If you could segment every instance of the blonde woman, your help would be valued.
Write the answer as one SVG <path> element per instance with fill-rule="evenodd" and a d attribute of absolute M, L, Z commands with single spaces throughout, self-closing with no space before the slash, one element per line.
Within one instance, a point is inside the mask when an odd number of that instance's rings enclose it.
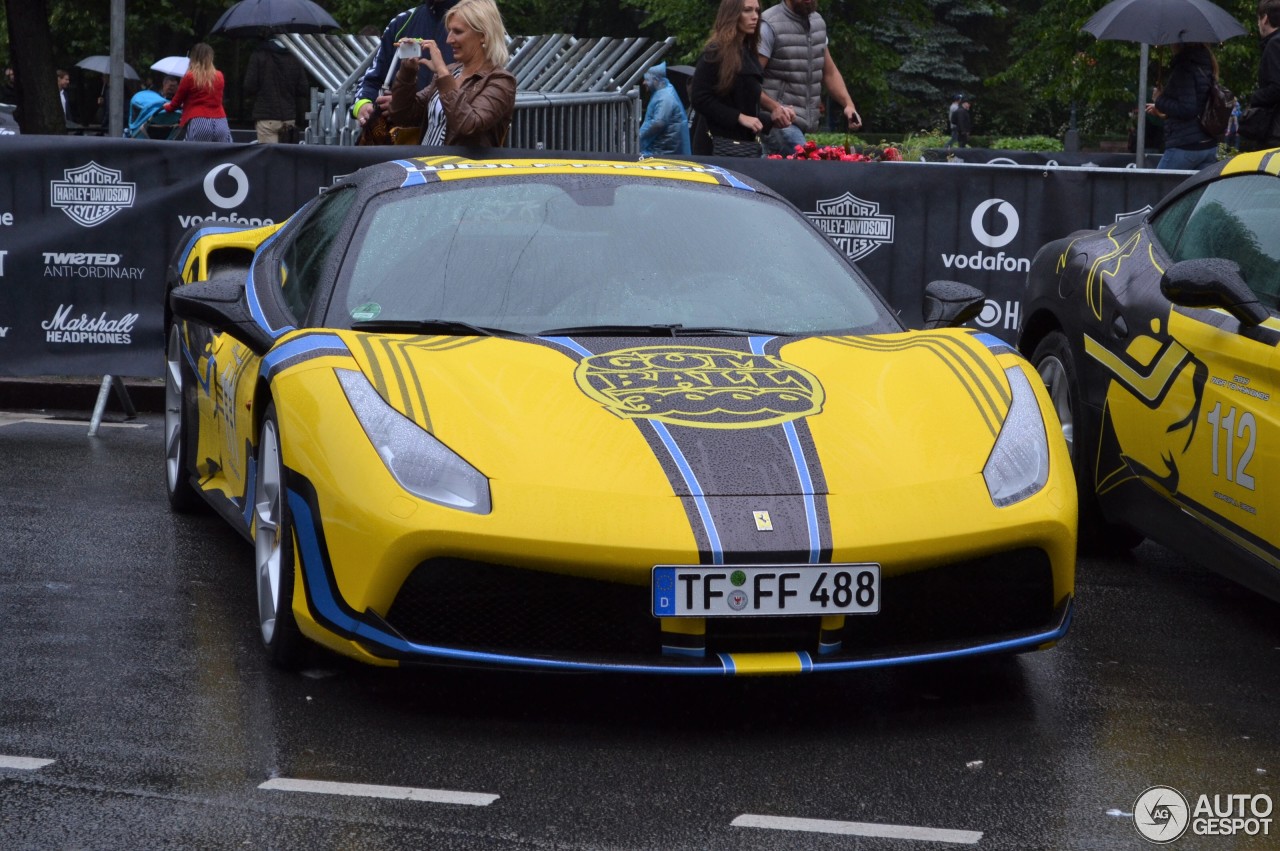
<path fill-rule="evenodd" d="M 222 73 L 214 67 L 214 52 L 208 44 L 198 42 L 189 53 L 189 67 L 172 99 L 163 105 L 166 111 L 182 110 L 181 125 L 185 132 L 184 138 L 188 141 L 232 142 L 223 100 L 225 81 Z"/>
<path fill-rule="evenodd" d="M 496 147 L 504 145 L 514 112 L 516 80 L 504 67 L 508 59 L 505 28 L 494 0 L 461 0 L 445 14 L 448 45 L 456 62 L 447 66 L 442 57 L 440 46 L 433 40 L 403 40 L 401 44 L 420 44 L 422 58 L 402 61 L 394 82 L 388 118 L 393 126 L 416 126 L 421 128 L 420 144 L 429 145 Z M 417 91 L 418 65 L 427 66 L 435 75 L 431 85 Z"/>

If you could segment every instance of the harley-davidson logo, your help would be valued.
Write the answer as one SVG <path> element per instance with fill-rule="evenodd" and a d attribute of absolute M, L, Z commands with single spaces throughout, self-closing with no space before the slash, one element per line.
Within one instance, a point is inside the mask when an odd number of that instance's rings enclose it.
<path fill-rule="evenodd" d="M 50 182 L 50 206 L 62 209 L 72 220 L 85 227 L 94 227 L 104 222 L 121 210 L 133 206 L 136 194 L 136 183 L 121 181 L 121 171 L 106 168 L 92 161 L 84 166 L 64 171 L 64 179 Z"/>
<path fill-rule="evenodd" d="M 582 359 L 575 372 L 575 379 L 584 393 L 618 416 L 630 419 L 648 419 L 697 428 L 753 428 L 777 424 L 820 413 L 826 397 L 816 375 L 772 356 L 714 348 L 689 346 L 646 346 L 612 351 Z"/>
<path fill-rule="evenodd" d="M 846 192 L 835 198 L 816 201 L 816 213 L 806 213 L 807 217 L 839 248 L 844 251 L 851 261 L 856 261 L 868 255 L 881 245 L 894 243 L 894 216 L 879 213 L 879 204 L 866 201 Z"/>

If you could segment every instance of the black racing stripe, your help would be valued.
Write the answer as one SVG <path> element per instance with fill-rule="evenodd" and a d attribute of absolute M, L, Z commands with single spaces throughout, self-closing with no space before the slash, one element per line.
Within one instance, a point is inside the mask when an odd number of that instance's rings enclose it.
<path fill-rule="evenodd" d="M 335 356 L 349 357 L 350 352 L 345 345 L 340 344 L 335 346 L 320 347 L 300 352 L 272 364 L 264 373 L 264 377 L 269 381 L 273 381 L 278 374 L 297 365 L 316 358 Z M 330 336 L 305 334 L 291 339 L 290 344 L 309 336 Z M 243 370 L 246 366 L 242 364 L 238 369 Z"/>
<path fill-rule="evenodd" d="M 813 501 L 819 537 L 818 563 L 830 563 L 832 559 L 833 539 L 829 506 L 827 495 L 829 491 L 821 461 L 807 418 L 794 421 L 797 438 L 800 443 L 809 474 L 814 495 Z"/>
<path fill-rule="evenodd" d="M 313 565 L 324 577 L 330 593 L 342 612 L 358 620 L 361 615 L 347 603 L 338 586 L 329 554 L 323 522 L 323 515 L 315 487 L 305 475 L 290 468 L 285 468 L 286 488 L 299 494 L 310 507 L 314 523 L 310 532 L 317 542 L 321 564 Z M 302 569 L 301 574 L 308 611 L 314 619 L 328 630 L 342 638 L 355 639 L 353 633 L 323 616 L 321 608 L 315 603 L 307 569 Z M 302 555 L 295 549 L 293 554 L 295 563 L 301 562 Z"/>
<path fill-rule="evenodd" d="M 636 421 L 636 425 L 667 478 L 674 494 L 679 498 L 688 520 L 690 529 L 695 539 L 700 564 L 714 564 L 713 545 L 709 531 L 703 521 L 697 502 L 691 493 L 678 466 L 655 429 L 646 421 Z"/>
<path fill-rule="evenodd" d="M 427 431 L 430 432 L 430 419 L 420 380 L 415 380 L 412 389 L 409 384 L 408 376 L 414 374 L 407 362 L 404 343 L 394 338 L 381 338 L 379 342 L 390 368 L 401 398 L 404 402 L 405 408 L 403 412 L 410 420 L 415 420 L 414 409 L 416 403 L 421 413 L 422 422 L 427 424 Z"/>
<path fill-rule="evenodd" d="M 741 428 L 712 428 L 666 423 L 640 429 L 667 477 L 674 494 L 681 497 L 704 564 L 713 561 L 712 530 L 706 527 L 698 503 L 685 481 L 685 474 L 658 433 L 661 428 L 670 437 L 705 497 L 702 504 L 709 513 L 725 561 L 810 561 L 812 551 L 829 561 L 832 547 L 825 479 L 809 428 L 802 420 L 793 420 L 802 457 L 795 458 L 783 424 Z M 669 341 L 647 338 L 587 337 L 573 339 L 573 344 L 594 355 L 633 348 L 662 346 L 725 349 L 753 356 L 750 338 L 680 338 Z M 815 532 L 811 541 L 808 509 L 797 465 L 804 469 L 818 494 L 812 496 Z M 755 511 L 767 511 L 773 521 L 773 531 L 762 531 L 756 526 Z M 542 344 L 580 360 L 580 352 L 552 340 L 539 339 Z M 780 343 L 765 354 L 786 361 L 777 353 Z"/>
<path fill-rule="evenodd" d="M 364 357 L 365 362 L 369 364 L 369 372 L 372 379 L 374 388 L 383 399 L 387 398 L 389 394 L 387 381 L 375 348 L 378 338 L 368 335 L 362 335 L 356 338 Z"/>
<path fill-rule="evenodd" d="M 448 336 L 428 335 L 403 338 L 369 334 L 360 336 L 359 340 L 376 390 L 385 399 L 389 398 L 390 387 L 394 384 L 404 402 L 406 416 L 416 420 L 415 409 L 421 413 L 421 421 L 428 432 L 433 432 L 425 389 L 410 364 L 407 349 L 412 348 L 434 351 L 445 351 L 476 343 L 487 338 L 473 337 L 458 338 Z M 414 376 L 412 383 L 409 376 Z"/>
<path fill-rule="evenodd" d="M 711 429 L 668 425 L 667 430 L 679 447 L 702 488 L 718 534 L 726 563 L 757 561 L 809 561 L 810 545 L 809 525 L 799 477 L 787 438 L 782 425 L 748 429 Z M 760 531 L 755 522 L 755 511 L 768 511 L 772 521 L 772 531 Z"/>
<path fill-rule="evenodd" d="M 953 339 L 932 337 L 910 339 L 890 342 L 868 338 L 826 337 L 829 341 L 869 351 L 892 352 L 923 348 L 936 355 L 954 375 L 970 396 L 992 435 L 998 435 L 1005 414 L 1012 399 L 1010 392 L 985 362 L 976 356 L 973 351 Z M 995 388 L 996 395 L 1004 404 L 1000 408 L 990 389 Z"/>

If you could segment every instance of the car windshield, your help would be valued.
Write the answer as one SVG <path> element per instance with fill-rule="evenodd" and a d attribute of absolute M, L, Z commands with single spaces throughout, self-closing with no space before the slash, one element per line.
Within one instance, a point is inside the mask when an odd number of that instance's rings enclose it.
<path fill-rule="evenodd" d="M 331 304 L 328 324 L 339 328 L 374 321 L 382 331 L 441 320 L 520 334 L 616 332 L 653 325 L 694 334 L 697 329 L 789 334 L 892 332 L 902 328 L 880 299 L 830 244 L 795 211 L 764 195 L 675 182 L 574 175 L 457 181 L 456 185 L 403 189 L 378 196 L 365 208 Z"/>

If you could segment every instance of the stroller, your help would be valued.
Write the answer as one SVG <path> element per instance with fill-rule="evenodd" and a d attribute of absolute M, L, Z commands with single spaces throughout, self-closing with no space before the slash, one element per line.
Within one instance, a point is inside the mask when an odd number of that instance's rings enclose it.
<path fill-rule="evenodd" d="M 130 118 L 123 135 L 128 138 L 167 140 L 177 139 L 181 131 L 180 123 L 181 111 L 166 112 L 162 109 L 167 100 L 161 95 L 149 88 L 135 94 L 130 101 Z"/>

